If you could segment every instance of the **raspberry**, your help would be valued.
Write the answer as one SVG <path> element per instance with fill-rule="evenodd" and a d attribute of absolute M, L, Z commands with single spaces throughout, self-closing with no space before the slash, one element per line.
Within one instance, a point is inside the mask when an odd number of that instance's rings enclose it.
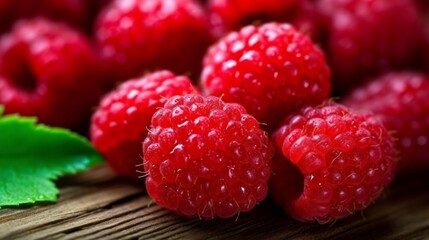
<path fill-rule="evenodd" d="M 217 97 L 205 97 L 194 94 L 174 97 L 165 103 L 164 107 L 157 111 L 152 118 L 152 127 L 143 143 L 144 161 L 144 168 L 148 175 L 146 179 L 146 187 L 149 195 L 161 206 L 188 217 L 212 218 L 216 217 L 225 218 L 250 210 L 267 196 L 267 182 L 271 173 L 270 162 L 272 155 L 272 150 L 265 132 L 259 129 L 257 120 L 246 113 L 245 109 L 241 105 L 225 103 Z"/>
<path fill-rule="evenodd" d="M 102 99 L 100 105 L 92 118 L 90 132 L 91 140 L 95 147 L 104 155 L 112 169 L 120 175 L 138 179 L 142 174 L 137 171 L 137 165 L 141 164 L 142 160 L 141 149 L 141 144 L 146 136 L 147 132 L 152 116 L 157 109 L 163 106 L 167 99 L 176 95 L 182 95 L 195 92 L 190 80 L 182 76 L 176 76 L 172 73 L 168 71 L 159 71 L 144 76 L 140 78 L 130 80 L 123 83 L 115 90 Z"/>
<path fill-rule="evenodd" d="M 392 140 L 384 126 L 375 118 L 370 115 L 359 114 L 341 105 L 332 103 L 326 103 L 316 108 L 312 107 L 303 108 L 298 114 L 289 117 L 281 128 L 273 134 L 272 139 L 277 150 L 274 158 L 273 175 L 270 181 L 270 189 L 273 197 L 291 216 L 299 221 L 307 222 L 316 220 L 320 223 L 330 222 L 347 216 L 354 212 L 365 208 L 380 195 L 382 191 L 393 179 L 396 167 L 395 152 Z"/>
<path fill-rule="evenodd" d="M 409 68 L 417 64 L 418 57 L 423 38 L 423 28 L 418 10 L 413 2 L 408 0 L 321 0 L 319 7 L 325 18 L 326 37 L 324 47 L 333 72 L 333 85 L 335 94 L 342 95 L 365 78 L 393 69 Z M 397 17 L 399 12 L 402 17 Z"/>
<path fill-rule="evenodd" d="M 192 0 L 131 0 L 127 1 L 115 0 L 103 10 L 99 18 L 96 28 L 96 38 L 100 47 L 102 56 L 109 69 L 113 69 L 114 80 L 123 80 L 138 75 L 144 71 L 161 68 L 170 70 L 178 74 L 189 72 L 196 75 L 199 70 L 204 53 L 212 40 L 203 11 L 200 5 Z"/>
<path fill-rule="evenodd" d="M 317 104 L 326 99 L 330 93 L 330 70 L 325 60 L 323 52 L 306 37 L 295 30 L 291 25 L 285 24 L 268 23 L 259 27 L 251 26 L 245 27 L 238 32 L 230 33 L 210 48 L 204 59 L 204 66 L 202 76 L 202 85 L 206 94 L 220 96 L 227 102 L 235 102 L 244 106 L 250 114 L 254 116 L 261 122 L 268 124 L 268 129 L 274 128 L 282 119 L 293 111 L 306 104 Z"/>
<path fill-rule="evenodd" d="M 96 104 L 101 93 L 100 72 L 99 59 L 86 38 L 76 31 L 64 25 L 51 22 L 41 19 L 30 20 L 18 22 L 10 33 L 3 36 L 0 40 L 0 104 L 5 105 L 6 112 L 38 117 L 40 122 L 51 125 L 73 128 L 79 127 L 91 114 L 90 108 Z"/>
<path fill-rule="evenodd" d="M 283 22 L 292 22 L 299 30 L 312 36 L 316 36 L 317 24 L 317 14 L 315 14 L 316 9 L 313 3 L 307 0 L 255 0 L 251 1 L 243 0 L 209 0 L 208 7 L 210 22 L 213 34 L 219 37 L 231 31 L 237 30 L 246 25 L 259 22 L 268 22 L 272 21 Z"/>
<path fill-rule="evenodd" d="M 349 96 L 344 99 L 345 104 L 353 108 L 371 111 L 382 120 L 388 130 L 393 131 L 394 137 L 398 139 L 397 144 L 400 154 L 400 158 L 398 170 L 403 173 L 429 168 L 429 76 L 413 72 L 397 72 L 395 73 L 389 73 L 373 79 L 364 85 L 352 91 Z"/>

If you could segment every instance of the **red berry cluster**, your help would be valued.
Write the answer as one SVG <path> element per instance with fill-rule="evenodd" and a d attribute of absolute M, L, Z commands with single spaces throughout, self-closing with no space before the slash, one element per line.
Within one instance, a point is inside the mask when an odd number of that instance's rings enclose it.
<path fill-rule="evenodd" d="M 396 169 L 403 174 L 418 171 L 429 171 L 429 74 L 429 41 L 427 4 L 417 0 L 229 0 L 100 0 L 94 1 L 0 0 L 0 102 L 8 113 L 37 116 L 41 123 L 83 131 L 89 128 L 89 136 L 93 144 L 105 157 L 110 167 L 118 174 L 136 180 L 145 177 L 147 192 L 157 204 L 187 217 L 212 218 L 226 218 L 251 210 L 269 194 L 291 216 L 299 221 L 331 222 L 363 209 L 373 202 L 394 179 Z"/>

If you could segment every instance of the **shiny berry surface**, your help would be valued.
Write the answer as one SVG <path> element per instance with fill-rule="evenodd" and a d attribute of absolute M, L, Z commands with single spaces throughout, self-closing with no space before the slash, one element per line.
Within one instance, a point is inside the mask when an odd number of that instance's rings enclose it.
<path fill-rule="evenodd" d="M 149 194 L 157 204 L 187 217 L 212 218 L 229 218 L 241 212 L 246 212 L 254 208 L 256 204 L 266 197 L 268 190 L 267 181 L 271 174 L 270 162 L 272 155 L 272 150 L 266 133 L 260 129 L 257 120 L 246 113 L 245 109 L 241 105 L 225 103 L 217 97 L 206 97 L 195 95 L 190 95 L 173 97 L 160 109 L 155 113 L 152 119 L 152 126 L 143 144 L 144 160 L 144 168 L 148 175 L 146 179 L 146 187 Z"/>
<path fill-rule="evenodd" d="M 329 67 L 326 62 L 323 52 L 305 36 L 300 33 L 288 24 L 269 23 L 259 27 L 253 26 L 244 27 L 238 32 L 233 32 L 221 39 L 211 47 L 205 57 L 202 78 L 203 91 L 209 95 L 222 96 L 223 101 L 239 103 L 244 106 L 250 114 L 254 116 L 262 123 L 268 124 L 268 129 L 273 128 L 287 115 L 306 104 L 317 104 L 328 98 L 331 88 Z"/>

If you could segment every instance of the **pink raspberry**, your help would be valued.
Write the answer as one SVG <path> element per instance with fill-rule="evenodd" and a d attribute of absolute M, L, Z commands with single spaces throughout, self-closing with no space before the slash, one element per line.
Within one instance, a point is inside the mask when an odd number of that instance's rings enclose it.
<path fill-rule="evenodd" d="M 284 124 L 272 137 L 276 150 L 273 167 L 273 175 L 270 181 L 270 189 L 275 201 L 281 205 L 287 213 L 299 221 L 305 222 L 316 221 L 322 223 L 331 222 L 365 208 L 379 196 L 383 190 L 393 179 L 396 167 L 395 152 L 392 139 L 383 125 L 375 118 L 370 115 L 359 114 L 341 105 L 332 103 L 326 103 L 318 107 L 305 107 L 297 114 L 289 117 Z"/>
<path fill-rule="evenodd" d="M 398 170 L 403 173 L 425 169 L 429 169 L 429 76 L 413 72 L 392 72 L 373 79 L 367 83 L 353 90 L 344 100 L 344 104 L 353 108 L 360 109 L 373 112 L 385 125 L 388 130 L 392 131 L 393 136 L 397 139 L 397 146 L 399 150 L 400 162 L 399 160 Z"/>
<path fill-rule="evenodd" d="M 423 39 L 423 28 L 418 10 L 413 2 L 409 0 L 320 0 L 319 7 L 324 16 L 326 35 L 324 42 L 324 47 L 333 72 L 333 86 L 336 94 L 342 95 L 367 77 L 394 69 L 400 69 L 412 67 L 417 64 L 419 53 Z M 401 17 L 398 17 L 399 12 Z"/>
<path fill-rule="evenodd" d="M 249 25 L 238 32 L 233 32 L 221 39 L 211 47 L 205 57 L 202 77 L 202 84 L 204 92 L 209 95 L 222 96 L 223 101 L 239 103 L 244 106 L 248 112 L 257 118 L 260 122 L 268 124 L 267 129 L 273 129 L 287 115 L 306 104 L 317 104 L 328 98 L 331 89 L 330 78 L 330 70 L 325 60 L 323 52 L 305 36 L 298 32 L 289 24 L 268 23 L 259 27 Z"/>
<path fill-rule="evenodd" d="M 140 78 L 130 80 L 123 83 L 115 90 L 104 97 L 93 116 L 90 131 L 91 140 L 97 149 L 104 155 L 112 169 L 118 174 L 136 179 L 144 174 L 138 171 L 138 165 L 142 163 L 141 144 L 146 136 L 152 116 L 157 109 L 163 106 L 167 99 L 177 95 L 182 95 L 196 92 L 187 76 L 176 76 L 172 73 L 168 71 L 159 71 L 144 76 Z"/>
<path fill-rule="evenodd" d="M 96 29 L 96 39 L 100 48 L 102 57 L 106 61 L 107 67 L 111 69 L 114 80 L 120 81 L 137 76 L 145 71 L 162 68 L 170 70 L 178 74 L 188 73 L 198 74 L 203 56 L 212 39 L 207 27 L 207 22 L 203 11 L 200 5 L 192 0 L 131 0 L 127 1 L 115 0 L 105 8 L 99 17 Z"/>
<path fill-rule="evenodd" d="M 268 190 L 267 183 L 271 173 L 270 162 L 272 155 L 272 150 L 266 133 L 259 129 L 258 121 L 247 113 L 241 105 L 225 103 L 219 98 L 210 96 L 206 97 L 195 95 L 175 96 L 165 103 L 164 107 L 157 111 L 152 118 L 152 126 L 143 144 L 144 160 L 144 168 L 148 175 L 146 179 L 146 187 L 150 196 L 161 206 L 188 217 L 212 218 L 217 217 L 226 218 L 231 217 L 239 213 L 248 211 L 265 198 Z"/>
<path fill-rule="evenodd" d="M 6 113 L 17 113 L 28 116 L 37 116 L 40 122 L 51 125 L 73 128 L 79 127 L 89 119 L 91 108 L 96 104 L 101 93 L 100 66 L 99 60 L 88 39 L 80 33 L 64 25 L 41 19 L 35 19 L 18 22 L 10 33 L 2 36 L 0 40 L 0 104 L 4 104 Z"/>

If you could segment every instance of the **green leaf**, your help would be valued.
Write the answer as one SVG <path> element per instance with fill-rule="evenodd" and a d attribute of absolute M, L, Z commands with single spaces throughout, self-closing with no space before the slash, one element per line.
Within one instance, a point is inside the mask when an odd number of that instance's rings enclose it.
<path fill-rule="evenodd" d="M 102 157 L 92 146 L 86 139 L 76 134 L 65 129 L 48 127 L 44 125 L 36 125 L 36 118 L 22 117 L 15 115 L 1 116 L 3 112 L 4 108 L 0 105 L 0 207 L 33 203 L 41 201 L 56 201 L 59 190 L 55 187 L 54 180 L 63 175 L 68 174 L 72 174 L 86 170 L 93 165 L 102 162 Z"/>

